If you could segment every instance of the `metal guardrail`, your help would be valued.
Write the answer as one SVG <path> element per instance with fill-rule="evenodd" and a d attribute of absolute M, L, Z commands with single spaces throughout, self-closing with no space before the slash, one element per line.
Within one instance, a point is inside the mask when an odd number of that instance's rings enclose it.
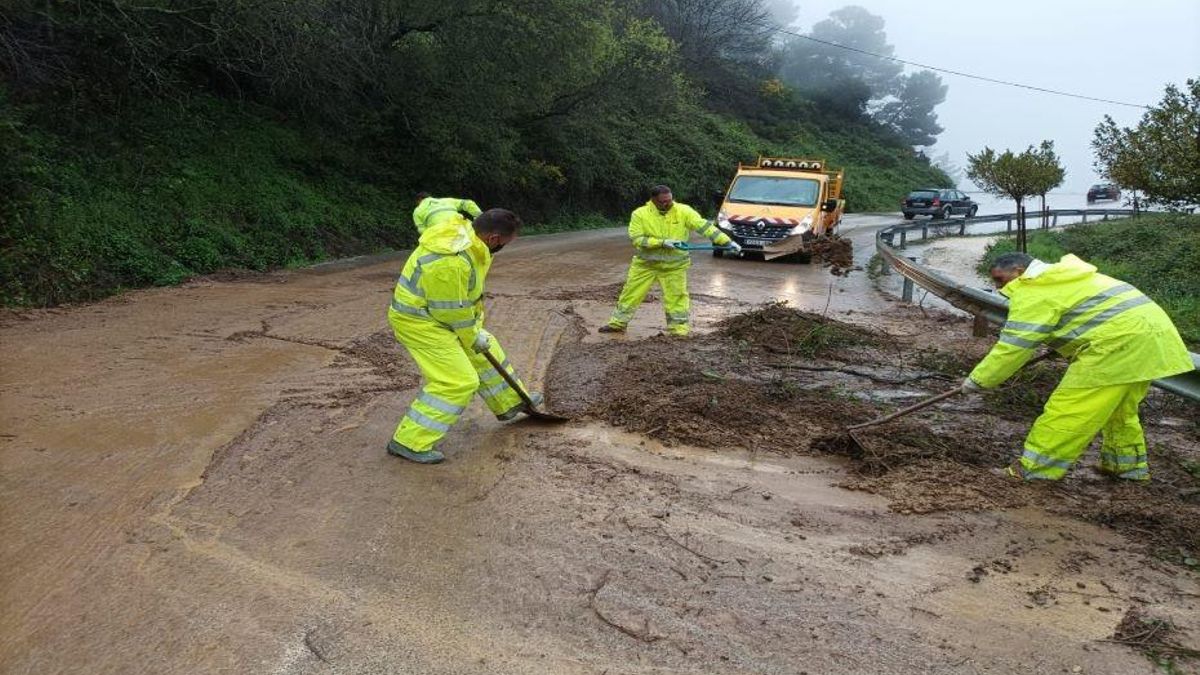
<path fill-rule="evenodd" d="M 1000 295 L 958 283 L 902 255 L 898 249 L 906 246 L 909 231 L 921 230 L 921 240 L 929 239 L 929 229 L 934 229 L 936 236 L 952 236 L 938 233 L 946 229 L 958 229 L 957 236 L 964 236 L 971 225 L 979 223 L 1008 222 L 1006 230 L 1011 233 L 1017 214 L 1002 214 L 971 218 L 900 223 L 880 229 L 876 237 L 876 248 L 883 261 L 913 283 L 925 289 L 956 307 L 995 325 L 1002 325 L 1007 318 L 1008 300 Z M 1152 382 L 1155 387 L 1200 402 L 1200 354 L 1190 353 L 1197 370 Z M 1062 209 L 1026 214 L 1027 222 L 1036 222 L 1046 215 L 1053 228 L 1060 216 L 1081 216 L 1086 224 L 1088 216 L 1100 216 L 1104 221 L 1113 216 L 1122 217 L 1133 216 L 1135 212 L 1129 209 Z"/>

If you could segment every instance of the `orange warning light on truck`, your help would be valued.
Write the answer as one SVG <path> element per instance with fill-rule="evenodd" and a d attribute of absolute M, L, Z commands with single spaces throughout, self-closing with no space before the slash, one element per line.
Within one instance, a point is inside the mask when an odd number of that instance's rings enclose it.
<path fill-rule="evenodd" d="M 754 165 L 739 164 L 737 172 L 724 196 L 718 217 L 718 227 L 737 241 L 745 252 L 759 252 L 770 258 L 803 250 L 805 243 L 818 236 L 834 234 L 844 214 L 845 201 L 842 197 L 844 170 L 827 170 L 824 160 L 817 159 L 760 157 Z"/>

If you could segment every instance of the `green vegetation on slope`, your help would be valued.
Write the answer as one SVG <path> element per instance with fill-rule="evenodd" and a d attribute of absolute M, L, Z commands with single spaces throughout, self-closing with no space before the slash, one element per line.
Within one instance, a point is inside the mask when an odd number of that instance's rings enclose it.
<path fill-rule="evenodd" d="M 475 0 L 388 4 L 386 11 L 368 0 L 265 0 L 244 6 L 216 0 L 198 0 L 179 12 L 158 1 L 135 3 L 89 0 L 69 4 L 16 0 L 0 22 L 0 53 L 0 273 L 0 302 L 32 306 L 95 298 L 130 287 L 168 283 L 227 267 L 265 269 L 413 244 L 409 213 L 417 190 L 471 197 L 485 207 L 509 206 L 541 232 L 623 222 L 657 182 L 670 184 L 680 199 L 711 215 L 737 164 L 760 155 L 815 155 L 846 169 L 850 210 L 890 209 L 914 185 L 948 182 L 891 129 L 857 109 L 834 113 L 771 79 L 769 54 L 757 48 L 770 32 L 733 30 L 747 49 L 709 42 L 702 73 L 673 35 L 689 35 L 696 17 L 661 17 L 625 0 L 539 0 L 529 3 L 482 3 Z M 725 52 L 755 55 L 729 61 Z"/>
<path fill-rule="evenodd" d="M 220 101 L 204 101 L 183 112 L 167 107 L 150 107 L 126 128 L 106 128 L 101 121 L 81 129 L 76 137 L 52 134 L 29 119 L 10 115 L 0 121 L 0 131 L 17 151 L 10 156 L 1 183 L 19 198 L 7 205 L 0 257 L 3 299 L 8 304 L 37 305 L 95 298 L 128 287 L 173 284 L 194 275 L 226 268 L 268 269 L 375 250 L 403 243 L 404 206 L 411 198 L 370 181 L 366 169 L 349 153 L 258 117 L 238 113 Z"/>
<path fill-rule="evenodd" d="M 1072 226 L 1060 231 L 1038 231 L 1029 233 L 1028 254 L 1045 261 L 1057 261 L 1063 254 L 1072 253 L 1098 267 L 1101 272 L 1131 283 L 1156 301 L 1172 318 L 1184 339 L 1194 351 L 1200 348 L 1200 260 L 1200 216 L 1179 214 L 1148 214 L 1137 218 Z M 1002 238 L 989 247 L 979 267 L 980 274 L 986 274 L 991 261 L 1001 254 L 1017 250 L 1014 238 Z"/>
<path fill-rule="evenodd" d="M 0 300 L 9 305 L 46 305 L 99 298 L 125 288 L 175 284 L 187 278 L 227 268 L 268 269 L 412 245 L 416 235 L 411 226 L 412 195 L 422 184 L 398 184 L 393 167 L 348 145 L 271 120 L 267 111 L 212 98 L 197 98 L 183 106 L 147 106 L 142 113 L 122 118 L 121 125 L 103 117 L 77 128 L 47 116 L 45 107 L 0 109 L 0 140 L 15 150 L 0 163 L 0 186 L 18 198 L 0 207 L 4 227 L 0 237 Z M 523 210 L 520 195 L 513 206 L 530 220 L 530 234 L 623 224 L 626 212 L 639 204 L 646 186 L 662 181 L 678 185 L 679 194 L 710 215 L 737 162 L 762 154 L 821 156 L 846 169 L 848 206 L 855 211 L 889 210 L 912 185 L 945 183 L 940 171 L 913 159 L 909 149 L 886 144 L 867 129 L 796 128 L 785 142 L 769 142 L 755 136 L 745 125 L 697 111 L 712 126 L 710 135 L 692 134 L 683 150 L 694 162 L 676 162 L 685 135 L 681 128 L 667 157 L 650 157 L 656 148 L 612 148 L 608 157 L 598 157 L 596 175 L 574 177 L 609 195 L 605 200 L 566 199 L 560 208 Z M 581 147 L 581 152 L 603 153 L 607 148 Z"/>

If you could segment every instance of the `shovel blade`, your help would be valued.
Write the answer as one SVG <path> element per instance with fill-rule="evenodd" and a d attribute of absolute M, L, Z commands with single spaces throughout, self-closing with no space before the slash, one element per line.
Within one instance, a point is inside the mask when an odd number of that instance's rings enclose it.
<path fill-rule="evenodd" d="M 526 411 L 527 418 L 543 422 L 557 423 L 570 422 L 571 418 L 540 411 L 531 408 Z"/>

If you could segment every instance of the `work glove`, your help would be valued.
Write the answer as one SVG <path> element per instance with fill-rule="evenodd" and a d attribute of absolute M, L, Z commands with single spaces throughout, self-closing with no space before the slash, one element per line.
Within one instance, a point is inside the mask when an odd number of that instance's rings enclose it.
<path fill-rule="evenodd" d="M 667 239 L 663 241 L 662 246 L 665 248 L 682 249 L 686 248 L 686 243 L 680 240 L 672 239 Z"/>
<path fill-rule="evenodd" d="M 476 353 L 482 353 L 489 350 L 493 338 L 491 334 L 485 330 L 480 329 L 477 334 L 472 345 L 473 349 Z"/>
<path fill-rule="evenodd" d="M 727 245 L 729 251 L 733 253 L 740 253 L 742 250 L 742 246 L 735 241 L 731 240 Z"/>
<path fill-rule="evenodd" d="M 982 388 L 969 377 L 968 377 L 962 382 L 961 389 L 963 393 L 974 393 L 982 391 Z"/>

